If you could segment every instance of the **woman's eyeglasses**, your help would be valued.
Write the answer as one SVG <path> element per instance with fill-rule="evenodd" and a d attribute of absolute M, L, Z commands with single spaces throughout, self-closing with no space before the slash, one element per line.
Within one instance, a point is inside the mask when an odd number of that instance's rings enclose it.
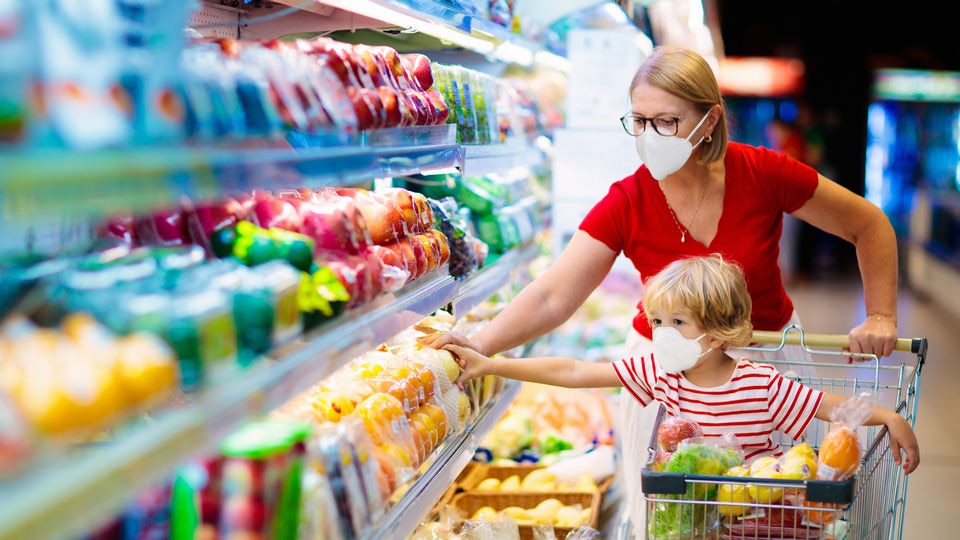
<path fill-rule="evenodd" d="M 648 122 L 651 124 L 655 132 L 662 136 L 676 136 L 678 132 L 680 117 L 672 117 L 664 116 L 648 118 L 627 113 L 619 119 L 624 129 L 629 135 L 638 136 L 642 134 L 645 130 Z"/>

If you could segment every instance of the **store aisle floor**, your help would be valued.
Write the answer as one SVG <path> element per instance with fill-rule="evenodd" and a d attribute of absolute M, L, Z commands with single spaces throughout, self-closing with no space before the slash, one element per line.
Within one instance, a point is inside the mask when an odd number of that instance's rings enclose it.
<path fill-rule="evenodd" d="M 957 538 L 957 523 L 949 517 L 960 504 L 960 321 L 934 303 L 914 296 L 910 290 L 903 287 L 899 299 L 899 329 L 901 337 L 926 337 L 929 343 L 927 361 L 921 372 L 916 430 L 921 449 L 921 464 L 917 471 L 909 476 L 903 540 L 918 540 Z M 791 287 L 789 291 L 807 331 L 821 333 L 843 333 L 863 318 L 863 299 L 859 282 L 834 282 L 819 282 Z M 956 295 L 957 291 L 942 293 Z"/>

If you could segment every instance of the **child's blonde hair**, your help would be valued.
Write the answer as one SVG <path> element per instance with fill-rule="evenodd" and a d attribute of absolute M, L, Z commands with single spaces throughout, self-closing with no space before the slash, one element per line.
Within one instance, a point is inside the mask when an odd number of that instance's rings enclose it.
<path fill-rule="evenodd" d="M 742 270 L 737 264 L 725 260 L 718 254 L 707 256 L 682 258 L 671 263 L 644 283 L 643 306 L 648 319 L 652 310 L 661 311 L 689 310 L 703 331 L 724 341 L 723 348 L 747 346 L 752 340 L 752 328 L 751 317 L 752 302 Z"/>

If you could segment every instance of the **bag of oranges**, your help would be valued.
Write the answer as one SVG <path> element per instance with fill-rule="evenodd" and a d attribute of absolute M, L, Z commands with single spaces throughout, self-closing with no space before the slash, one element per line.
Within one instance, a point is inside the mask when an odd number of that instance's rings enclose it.
<path fill-rule="evenodd" d="M 855 474 L 860 467 L 862 450 L 857 431 L 870 417 L 873 407 L 871 396 L 867 393 L 862 393 L 857 396 L 849 399 L 840 404 L 833 413 L 833 424 L 822 440 L 819 448 L 816 478 L 819 480 L 838 481 L 846 480 Z M 806 510 L 805 515 L 810 521 L 823 524 L 830 523 L 836 518 L 842 505 L 807 501 L 807 507 L 823 508 L 825 510 Z"/>

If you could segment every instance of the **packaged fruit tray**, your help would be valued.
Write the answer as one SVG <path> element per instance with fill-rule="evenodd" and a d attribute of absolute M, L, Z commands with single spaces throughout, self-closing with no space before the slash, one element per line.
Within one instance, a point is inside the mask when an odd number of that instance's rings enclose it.
<path fill-rule="evenodd" d="M 534 485 L 523 483 L 530 473 L 539 470 L 546 470 L 544 466 L 535 464 L 501 465 L 487 465 L 476 463 L 475 467 L 466 474 L 462 474 L 462 479 L 458 480 L 458 486 L 462 491 L 476 490 L 485 479 L 497 479 L 502 484 L 497 486 L 498 490 L 541 492 Z M 614 476 L 612 475 L 597 484 L 597 490 L 602 495 L 606 493 L 614 480 Z M 520 486 L 515 489 L 504 488 L 502 482 L 516 475 L 520 482 Z M 547 491 L 575 491 L 580 492 L 589 491 L 572 484 L 569 489 L 558 486 Z"/>
<path fill-rule="evenodd" d="M 571 492 L 504 492 L 472 490 L 455 495 L 450 503 L 453 507 L 463 512 L 468 519 L 473 519 L 481 509 L 486 508 L 498 512 L 508 509 L 506 513 L 518 520 L 520 540 L 535 540 L 534 527 L 530 522 L 540 516 L 540 521 L 548 521 L 538 510 L 560 517 L 569 512 L 560 509 L 573 506 L 569 513 L 580 511 L 588 511 L 589 515 L 581 525 L 598 529 L 601 499 L 601 493 Z M 574 527 L 553 525 L 556 538 L 565 538 Z M 552 505 L 548 503 L 540 504 L 550 499 L 556 500 Z"/>

